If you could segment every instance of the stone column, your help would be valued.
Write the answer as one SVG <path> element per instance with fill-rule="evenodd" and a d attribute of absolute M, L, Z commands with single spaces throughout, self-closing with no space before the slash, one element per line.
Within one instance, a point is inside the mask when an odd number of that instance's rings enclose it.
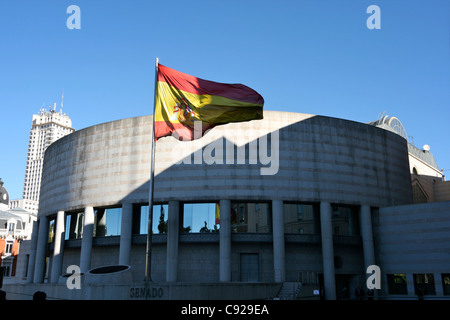
<path fill-rule="evenodd" d="M 322 248 L 323 270 L 325 300 L 336 300 L 336 288 L 335 277 L 334 254 L 332 224 L 331 207 L 330 203 L 326 202 L 320 202 L 320 209 L 321 230 Z"/>
<path fill-rule="evenodd" d="M 84 214 L 83 231 L 82 238 L 80 260 L 80 269 L 81 273 L 85 274 L 89 271 L 91 263 L 91 256 L 93 236 L 94 218 L 94 211 L 93 207 L 86 207 Z"/>
<path fill-rule="evenodd" d="M 220 212 L 219 251 L 219 255 L 220 259 L 219 263 L 220 267 L 220 273 L 219 277 L 220 282 L 231 282 L 231 200 L 220 200 Z"/>
<path fill-rule="evenodd" d="M 285 282 L 285 252 L 284 229 L 284 221 L 283 200 L 273 200 L 272 203 L 273 244 L 274 271 L 274 282 Z"/>
<path fill-rule="evenodd" d="M 51 283 L 57 283 L 62 271 L 63 254 L 64 250 L 65 232 L 65 211 L 58 211 L 56 221 L 54 241 L 54 247 L 52 267 L 51 274 Z"/>
<path fill-rule="evenodd" d="M 435 283 L 435 288 L 436 296 L 443 296 L 444 294 L 444 292 L 442 280 L 442 275 L 439 273 L 435 273 L 433 274 Z"/>
<path fill-rule="evenodd" d="M 132 233 L 133 208 L 133 206 L 131 203 L 123 203 L 122 206 L 121 229 L 120 240 L 119 264 L 124 265 L 130 265 L 130 261 Z"/>
<path fill-rule="evenodd" d="M 408 296 L 410 296 L 417 297 L 416 292 L 415 294 L 414 279 L 414 275 L 410 273 L 406 273 L 407 288 L 407 292 Z M 384 287 L 386 295 L 388 291 L 385 287 Z"/>
<path fill-rule="evenodd" d="M 167 245 L 166 268 L 166 282 L 177 282 L 178 255 L 178 250 L 179 228 L 179 201 L 169 201 L 168 224 Z"/>
<path fill-rule="evenodd" d="M 364 269 L 365 267 L 364 273 L 369 265 L 374 265 L 375 263 L 374 245 L 373 238 L 372 227 L 371 214 L 371 210 L 369 206 L 361 206 L 360 211 L 360 227 L 362 239 L 364 260 Z"/>
<path fill-rule="evenodd" d="M 38 227 L 38 223 L 37 221 L 33 221 L 31 239 L 31 244 L 30 253 L 29 257 L 28 264 L 27 278 L 26 283 L 33 283 L 34 272 L 35 270 L 36 254 L 39 228 Z"/>
<path fill-rule="evenodd" d="M 45 267 L 46 262 L 45 260 L 46 256 L 46 252 L 48 241 L 49 225 L 49 221 L 47 216 L 41 216 L 38 221 L 39 225 L 39 229 L 37 242 L 36 255 L 34 275 L 33 283 L 43 283 L 44 279 Z"/>

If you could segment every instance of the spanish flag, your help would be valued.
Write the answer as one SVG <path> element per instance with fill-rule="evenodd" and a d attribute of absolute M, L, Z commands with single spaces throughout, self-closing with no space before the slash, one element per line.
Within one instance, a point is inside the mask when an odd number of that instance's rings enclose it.
<path fill-rule="evenodd" d="M 233 122 L 240 122 L 263 118 L 263 108 L 264 100 L 262 96 L 254 90 L 242 84 L 224 84 L 198 78 L 158 64 L 155 103 L 155 140 L 172 134 L 180 140 L 192 140 L 199 137 L 198 134 L 194 134 L 194 124 L 197 122 L 201 124 L 201 137 L 206 130 L 218 125 Z"/>

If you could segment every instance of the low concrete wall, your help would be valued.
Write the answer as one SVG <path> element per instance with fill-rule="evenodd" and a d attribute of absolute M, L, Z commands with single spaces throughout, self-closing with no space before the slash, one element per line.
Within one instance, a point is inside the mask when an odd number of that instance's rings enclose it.
<path fill-rule="evenodd" d="M 449 254 L 450 250 L 450 201 L 437 202 L 381 208 L 378 214 L 374 215 L 373 221 L 375 249 L 377 253 L 377 263 L 381 269 L 381 294 L 393 299 L 416 298 L 414 282 L 414 274 L 433 274 L 434 280 L 435 294 L 427 296 L 433 299 L 450 298 L 445 296 L 442 281 L 442 274 L 449 274 L 450 266 Z M 387 279 L 387 274 L 406 274 L 407 295 L 399 295 L 389 294 Z"/>
<path fill-rule="evenodd" d="M 104 285 L 82 284 L 80 289 L 68 289 L 66 285 L 62 284 L 12 284 L 4 285 L 2 290 L 6 291 L 6 296 L 8 300 L 31 300 L 35 291 L 42 291 L 46 293 L 48 300 L 62 299 L 63 300 L 245 300 L 264 299 L 275 297 L 280 289 L 281 283 L 226 283 L 222 284 L 218 283 L 205 284 L 191 283 L 175 283 L 171 284 L 163 283 L 148 283 L 141 282 L 128 285 Z"/>

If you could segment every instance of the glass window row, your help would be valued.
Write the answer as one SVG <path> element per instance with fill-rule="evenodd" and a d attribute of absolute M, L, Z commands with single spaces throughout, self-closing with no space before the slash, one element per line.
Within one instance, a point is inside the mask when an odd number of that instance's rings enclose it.
<path fill-rule="evenodd" d="M 231 201 L 231 232 L 236 233 L 272 233 L 272 213 L 271 202 L 249 202 Z M 220 202 L 211 202 L 209 203 L 180 203 L 179 219 L 180 233 L 196 233 L 219 232 L 220 228 Z M 284 203 L 284 234 L 320 234 L 320 203 Z M 360 235 L 359 224 L 359 206 L 332 205 L 332 223 L 334 235 L 341 235 L 356 236 Z M 112 208 L 95 208 L 94 235 L 98 237 L 109 236 L 119 236 L 121 232 L 121 223 L 122 207 Z M 84 211 L 66 214 L 65 233 L 65 240 L 82 238 L 83 228 Z M 163 234 L 168 232 L 168 203 L 154 204 L 153 209 L 152 234 Z M 132 230 L 133 234 L 147 234 L 149 212 L 147 204 L 133 204 L 133 213 Z M 53 241 L 55 222 L 55 216 L 49 220 L 49 242 Z"/>
<path fill-rule="evenodd" d="M 414 294 L 420 297 L 426 295 L 436 295 L 435 275 L 432 273 L 423 273 L 419 274 L 413 274 Z M 392 295 L 407 295 L 408 293 L 406 274 L 387 274 L 388 293 Z M 450 273 L 443 273 L 441 275 L 443 294 L 446 295 L 450 295 Z"/>

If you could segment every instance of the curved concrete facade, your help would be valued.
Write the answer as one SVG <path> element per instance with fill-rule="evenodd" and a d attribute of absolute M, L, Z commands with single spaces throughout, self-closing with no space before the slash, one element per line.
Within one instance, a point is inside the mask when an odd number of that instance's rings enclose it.
<path fill-rule="evenodd" d="M 362 283 L 367 266 L 374 264 L 375 258 L 372 230 L 372 209 L 413 202 L 406 140 L 397 134 L 364 124 L 336 118 L 296 113 L 266 111 L 262 120 L 216 126 L 201 139 L 183 143 L 169 136 L 156 142 L 156 155 L 154 203 L 163 203 L 168 216 L 165 230 L 153 234 L 152 273 L 153 281 L 168 283 L 184 282 L 228 284 L 242 282 L 283 283 L 287 281 L 302 282 L 302 290 L 311 289 L 310 295 L 320 287 L 326 299 L 345 298 L 341 289 L 346 289 L 347 294 Z M 76 132 L 57 141 L 47 149 L 44 160 L 39 212 L 39 231 L 32 244 L 34 259 L 30 258 L 28 282 L 43 283 L 47 255 L 51 258 L 51 282 L 56 284 L 65 266 L 78 265 L 85 275 L 91 267 L 116 264 L 131 265 L 134 283 L 144 276 L 146 234 L 139 229 L 142 217 L 141 207 L 148 204 L 152 116 L 143 116 L 96 125 Z M 215 207 L 220 203 L 220 221 L 200 229 L 186 231 L 184 223 L 185 206 L 202 202 Z M 113 236 L 105 236 L 104 211 L 120 209 L 120 231 Z M 49 226 L 56 217 L 53 253 L 48 248 Z M 71 234 L 77 229 L 77 236 L 64 241 L 64 228 Z M 68 215 L 72 224 L 65 227 Z M 262 297 L 247 295 L 248 300 Z"/>
<path fill-rule="evenodd" d="M 162 138 L 156 143 L 155 202 L 180 201 L 217 201 L 222 199 L 245 200 L 323 201 L 379 207 L 411 203 L 411 192 L 406 141 L 397 135 L 365 124 L 335 118 L 295 113 L 265 111 L 263 120 L 229 124 L 214 128 L 200 140 L 189 142 L 180 142 L 171 137 Z M 43 169 L 39 215 L 51 215 L 61 210 L 67 211 L 81 209 L 87 206 L 105 206 L 128 202 L 148 202 L 148 184 L 150 172 L 151 132 L 152 116 L 144 116 L 100 124 L 76 132 L 55 142 L 46 151 Z M 261 149 L 261 137 L 268 135 L 274 140 L 277 130 L 279 138 L 278 159 L 278 171 L 273 175 L 261 175 L 261 168 L 275 168 L 275 153 L 270 164 L 263 164 L 259 152 L 255 158 L 255 164 L 249 164 L 250 149 L 258 144 Z M 211 148 L 204 148 L 211 143 L 223 146 L 223 155 L 216 158 L 216 162 L 222 160 L 224 164 L 207 164 L 203 158 L 199 164 L 195 164 L 196 154 L 192 156 L 191 164 L 175 164 L 195 151 L 202 156 L 212 155 Z M 240 160 L 237 147 L 245 148 L 246 157 Z M 275 141 L 267 140 L 269 156 Z M 234 148 L 234 155 L 227 151 L 230 146 Z"/>

